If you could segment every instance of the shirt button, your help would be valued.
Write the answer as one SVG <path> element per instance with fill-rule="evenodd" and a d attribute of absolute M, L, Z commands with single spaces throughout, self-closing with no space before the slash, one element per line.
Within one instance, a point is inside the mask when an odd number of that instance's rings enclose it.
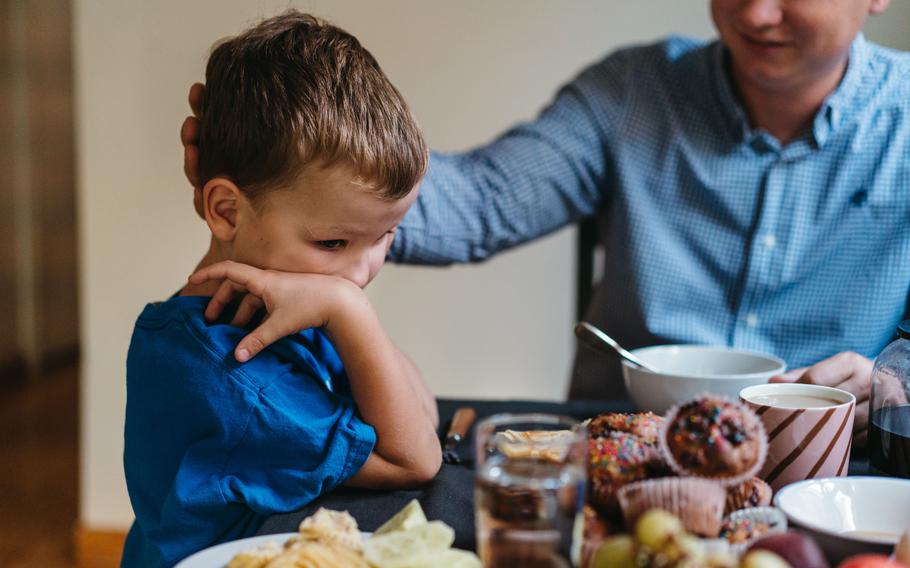
<path fill-rule="evenodd" d="M 773 249 L 776 245 L 776 238 L 774 234 L 767 234 L 763 236 L 762 242 L 766 249 Z"/>
<path fill-rule="evenodd" d="M 759 320 L 758 316 L 754 313 L 748 313 L 745 320 L 747 326 L 751 328 L 757 327 Z"/>

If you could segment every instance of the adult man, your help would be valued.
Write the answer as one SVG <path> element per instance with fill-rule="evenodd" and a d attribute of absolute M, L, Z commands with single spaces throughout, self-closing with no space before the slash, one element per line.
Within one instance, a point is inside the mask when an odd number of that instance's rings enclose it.
<path fill-rule="evenodd" d="M 711 12 L 721 40 L 708 45 L 676 37 L 656 45 L 619 51 L 581 73 L 534 122 L 516 127 L 488 145 L 460 155 L 433 155 L 420 199 L 400 228 L 391 257 L 403 262 L 438 263 L 477 261 L 591 215 L 596 216 L 605 257 L 605 273 L 586 316 L 629 347 L 664 342 L 725 344 L 777 353 L 798 369 L 781 378 L 836 385 L 868 398 L 870 360 L 888 341 L 906 309 L 910 269 L 910 170 L 906 158 L 910 152 L 910 58 L 868 43 L 859 34 L 867 15 L 884 12 L 890 0 L 711 0 Z M 604 360 L 582 349 L 578 355 L 570 396 L 608 398 L 623 394 L 619 377 L 603 376 Z M 858 405 L 857 430 L 866 428 L 866 405 Z M 182 132 L 185 144 L 195 139 L 191 120 Z M 194 148 L 188 147 L 188 174 L 192 178 Z"/>

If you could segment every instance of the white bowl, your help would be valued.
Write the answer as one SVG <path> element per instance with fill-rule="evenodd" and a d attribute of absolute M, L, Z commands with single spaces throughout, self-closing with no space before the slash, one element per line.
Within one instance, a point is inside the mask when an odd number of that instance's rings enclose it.
<path fill-rule="evenodd" d="M 784 361 L 770 354 L 731 348 L 696 345 L 667 345 L 635 349 L 631 352 L 646 362 L 654 365 L 660 372 L 651 372 L 623 361 L 622 368 L 625 385 L 631 399 L 639 410 L 662 414 L 672 405 L 686 401 L 700 394 L 709 393 L 723 395 L 735 401 L 743 388 L 767 382 L 770 377 L 783 373 L 787 368 Z"/>
<path fill-rule="evenodd" d="M 793 483 L 780 489 L 774 497 L 774 504 L 784 512 L 792 525 L 796 525 L 815 538 L 831 561 L 837 562 L 846 557 L 864 552 L 892 553 L 895 544 L 903 531 L 910 529 L 910 480 L 884 477 L 868 477 L 857 476 L 813 479 Z"/>

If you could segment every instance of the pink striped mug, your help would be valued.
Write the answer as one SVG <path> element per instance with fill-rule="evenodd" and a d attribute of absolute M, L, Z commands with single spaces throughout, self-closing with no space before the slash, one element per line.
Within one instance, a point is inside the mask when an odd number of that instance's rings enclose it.
<path fill-rule="evenodd" d="M 740 392 L 740 399 L 760 416 L 768 436 L 768 452 L 766 461 L 759 474 L 775 491 L 790 483 L 807 479 L 846 475 L 849 463 L 856 399 L 851 393 L 837 388 L 799 383 L 776 383 L 747 387 Z"/>

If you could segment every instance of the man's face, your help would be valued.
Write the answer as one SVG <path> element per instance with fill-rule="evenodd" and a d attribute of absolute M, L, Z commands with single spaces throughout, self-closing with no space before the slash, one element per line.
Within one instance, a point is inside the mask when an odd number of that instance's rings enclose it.
<path fill-rule="evenodd" d="M 712 17 L 722 41 L 730 51 L 734 75 L 738 82 L 764 91 L 785 91 L 806 86 L 842 71 L 851 43 L 862 27 L 868 14 L 883 12 L 890 0 L 711 0 Z"/>
<path fill-rule="evenodd" d="M 263 268 L 290 272 L 322 274 L 342 277 L 363 288 L 375 277 L 383 264 L 397 226 L 418 195 L 416 188 L 403 198 L 395 200 L 382 197 L 372 188 L 366 187 L 344 168 L 331 167 L 327 169 L 307 172 L 294 189 L 272 191 L 262 196 L 257 209 L 247 209 L 242 222 L 238 224 L 233 251 L 233 260 Z"/>

